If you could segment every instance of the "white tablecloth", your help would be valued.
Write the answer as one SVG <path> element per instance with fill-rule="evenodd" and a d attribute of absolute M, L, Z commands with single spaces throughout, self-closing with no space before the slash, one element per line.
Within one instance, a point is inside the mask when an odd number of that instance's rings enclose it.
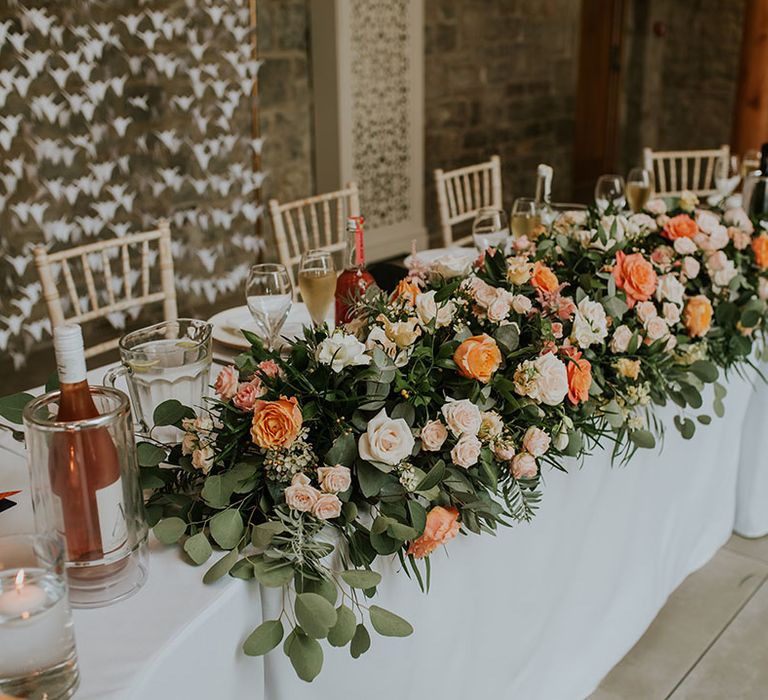
<path fill-rule="evenodd" d="M 585 697 L 644 632 L 668 596 L 688 574 L 705 563 L 729 537 L 736 515 L 736 487 L 740 457 L 737 445 L 752 389 L 748 381 L 734 376 L 729 383 L 725 418 L 699 429 L 694 440 L 686 442 L 670 427 L 662 450 L 639 452 L 627 467 L 611 466 L 609 456 L 599 450 L 569 473 L 547 472 L 542 508 L 533 523 L 501 531 L 497 537 L 461 537 L 433 557 L 432 591 L 426 596 L 403 574 L 385 576 L 377 603 L 406 617 L 417 629 L 408 639 L 385 639 L 372 632 L 372 649 L 360 659 L 352 660 L 347 649 L 327 649 L 323 673 L 310 685 L 300 682 L 280 651 L 262 660 L 245 657 L 239 652 L 242 641 L 260 621 L 276 615 L 279 598 L 274 590 L 261 591 L 253 583 L 229 579 L 207 587 L 200 581 L 203 572 L 180 561 L 176 548 L 152 552 L 148 585 L 133 598 L 110 608 L 74 612 L 83 679 L 79 700 L 254 698 L 269 700 L 333 700 L 360 695 L 368 700 L 399 698 L 518 698 L 522 700 L 572 700 Z M 0 450 L 4 489 L 25 487 L 26 474 L 21 456 Z M 0 516 L 0 532 L 13 532 L 28 515 L 28 503 Z M 672 410 L 663 412 L 671 425 Z"/>

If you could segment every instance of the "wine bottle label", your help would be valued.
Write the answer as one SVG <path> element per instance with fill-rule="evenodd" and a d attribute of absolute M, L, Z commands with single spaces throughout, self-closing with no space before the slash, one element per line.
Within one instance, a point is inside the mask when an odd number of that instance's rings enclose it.
<path fill-rule="evenodd" d="M 125 545 L 127 538 L 127 525 L 123 497 L 122 480 L 119 478 L 109 486 L 95 491 L 98 512 L 102 549 L 105 555 L 117 550 Z"/>
<path fill-rule="evenodd" d="M 364 238 L 362 225 L 355 230 L 355 237 L 356 265 L 361 268 L 365 263 L 364 242 Z"/>
<path fill-rule="evenodd" d="M 86 379 L 86 369 L 82 331 L 77 324 L 68 323 L 57 326 L 54 330 L 54 349 L 56 358 L 57 370 L 60 383 L 71 384 L 82 382 Z"/>

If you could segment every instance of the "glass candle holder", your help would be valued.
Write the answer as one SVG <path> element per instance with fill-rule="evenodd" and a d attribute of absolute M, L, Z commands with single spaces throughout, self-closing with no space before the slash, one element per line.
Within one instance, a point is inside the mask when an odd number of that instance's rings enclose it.
<path fill-rule="evenodd" d="M 119 390 L 105 387 L 90 387 L 91 396 L 100 415 L 88 419 L 65 422 L 56 421 L 60 392 L 51 392 L 33 400 L 25 408 L 23 413 L 35 524 L 37 533 L 58 533 L 65 544 L 65 562 L 71 602 L 74 607 L 99 607 L 125 598 L 137 591 L 146 579 L 148 571 L 147 525 L 145 515 L 128 397 Z"/>
<path fill-rule="evenodd" d="M 62 542 L 57 536 L 27 535 L 0 536 L 0 695 L 28 698 L 46 698 L 50 700 L 62 700 L 73 696 L 79 685 L 79 677 L 71 611 L 67 595 L 67 586 L 64 573 L 64 551 Z"/>

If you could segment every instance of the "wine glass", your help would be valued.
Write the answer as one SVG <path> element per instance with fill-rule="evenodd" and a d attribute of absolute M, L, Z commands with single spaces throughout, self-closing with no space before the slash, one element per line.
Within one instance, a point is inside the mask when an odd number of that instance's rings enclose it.
<path fill-rule="evenodd" d="M 626 204 L 625 187 L 625 183 L 622 176 L 614 174 L 606 174 L 599 177 L 596 183 L 595 190 L 595 199 L 599 212 L 605 212 L 611 205 L 617 212 L 623 210 Z"/>
<path fill-rule="evenodd" d="M 534 231 L 541 225 L 541 218 L 535 200 L 530 198 L 517 198 L 513 204 L 511 216 L 513 238 L 520 238 L 524 236 L 530 238 L 534 236 Z"/>
<path fill-rule="evenodd" d="M 741 178 L 741 174 L 740 161 L 738 156 L 722 156 L 716 160 L 715 165 L 714 177 L 715 185 L 719 199 L 723 200 L 730 196 L 736 188 Z"/>
<path fill-rule="evenodd" d="M 480 253 L 490 248 L 500 249 L 506 251 L 509 238 L 509 226 L 506 214 L 503 210 L 488 207 L 480 209 L 473 220 L 472 233 L 475 246 Z"/>
<path fill-rule="evenodd" d="M 259 331 L 266 341 L 268 351 L 274 350 L 275 342 L 291 308 L 293 288 L 290 276 L 285 266 L 281 264 L 265 263 L 253 265 L 250 269 L 246 282 L 246 298 L 248 307 Z"/>
<path fill-rule="evenodd" d="M 646 204 L 650 198 L 653 190 L 653 177 L 650 171 L 640 167 L 636 167 L 631 169 L 627 177 L 626 188 L 626 197 L 631 209 L 635 213 L 642 212 Z"/>
<path fill-rule="evenodd" d="M 746 180 L 747 176 L 759 170 L 760 162 L 760 152 L 754 149 L 750 149 L 744 152 L 741 162 L 741 175 L 743 180 Z"/>
<path fill-rule="evenodd" d="M 337 277 L 332 253 L 328 250 L 314 249 L 305 252 L 301 258 L 298 275 L 300 288 L 303 300 L 306 304 L 314 325 L 317 328 L 323 324 L 328 315 L 335 295 Z"/>

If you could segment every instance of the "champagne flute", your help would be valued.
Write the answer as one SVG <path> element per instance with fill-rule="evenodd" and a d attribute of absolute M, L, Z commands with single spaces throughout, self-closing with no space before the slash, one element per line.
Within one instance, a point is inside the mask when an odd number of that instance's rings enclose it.
<path fill-rule="evenodd" d="M 307 251 L 302 255 L 299 267 L 299 285 L 303 300 L 306 304 L 313 323 L 316 328 L 322 325 L 328 316 L 331 305 L 334 301 L 337 277 L 332 253 L 328 250 L 316 249 Z"/>
<path fill-rule="evenodd" d="M 642 212 L 646 204 L 650 198 L 653 190 L 653 177 L 651 172 L 641 167 L 636 167 L 631 169 L 627 177 L 626 190 L 626 197 L 631 209 L 635 213 Z"/>
<path fill-rule="evenodd" d="M 273 351 L 277 337 L 286 319 L 291 306 L 293 289 L 289 273 L 285 266 L 281 264 L 266 263 L 253 265 L 250 269 L 246 282 L 246 298 L 248 307 L 259 331 L 266 341 L 267 349 Z"/>
<path fill-rule="evenodd" d="M 499 209 L 487 207 L 479 210 L 474 219 L 472 229 L 472 233 L 475 246 L 480 253 L 490 248 L 500 249 L 506 253 L 509 236 L 509 226 L 505 212 Z"/>
<path fill-rule="evenodd" d="M 624 209 L 626 204 L 625 189 L 625 183 L 623 177 L 615 174 L 606 174 L 599 177 L 596 183 L 594 196 L 598 209 L 601 213 L 606 211 L 611 205 L 616 213 Z"/>
<path fill-rule="evenodd" d="M 534 237 L 534 233 L 541 223 L 541 218 L 535 200 L 531 198 L 517 198 L 513 204 L 511 217 L 512 223 L 512 232 L 514 238 L 520 238 L 524 236 L 530 238 Z"/>

